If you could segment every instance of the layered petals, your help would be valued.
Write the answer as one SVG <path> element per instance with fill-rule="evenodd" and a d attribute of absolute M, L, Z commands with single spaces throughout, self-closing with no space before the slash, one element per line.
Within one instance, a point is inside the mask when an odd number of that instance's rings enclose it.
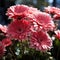
<path fill-rule="evenodd" d="M 60 13 L 60 9 L 55 7 L 47 6 L 49 7 L 45 7 L 45 11 L 51 14 L 53 14 Z"/>
<path fill-rule="evenodd" d="M 56 34 L 55 37 L 59 39 L 60 39 L 60 30 L 56 30 L 55 33 Z"/>
<path fill-rule="evenodd" d="M 2 40 L 2 45 L 3 43 L 4 47 L 7 47 L 11 45 L 12 43 L 11 39 L 9 38 L 5 38 Z"/>
<path fill-rule="evenodd" d="M 0 30 L 5 33 L 7 33 L 7 26 L 4 25 L 4 26 L 0 24 Z"/>
<path fill-rule="evenodd" d="M 10 16 L 9 17 L 9 18 L 20 19 L 23 17 L 24 17 L 28 14 L 26 14 L 29 8 L 28 6 L 24 5 L 15 5 L 17 6 L 12 6 L 9 8 L 8 9 L 6 15 Z"/>
<path fill-rule="evenodd" d="M 15 20 L 17 21 L 13 21 L 8 27 L 8 32 L 7 30 L 8 34 L 10 34 L 13 38 L 20 39 L 18 40 L 22 39 L 21 40 L 26 38 L 27 35 L 30 29 L 30 23 L 26 20 Z"/>
<path fill-rule="evenodd" d="M 39 12 L 39 13 L 35 15 L 36 21 L 40 26 L 41 27 L 43 28 L 41 29 L 48 31 L 49 30 L 53 30 L 55 27 L 54 22 L 52 20 L 51 16 L 48 14 L 44 12 Z"/>
<path fill-rule="evenodd" d="M 34 49 L 42 51 L 46 51 L 50 49 L 51 49 L 52 43 L 52 41 L 48 34 L 45 32 L 40 31 L 38 32 L 33 32 L 32 36 L 31 37 L 30 43 L 30 47 L 34 48 Z"/>

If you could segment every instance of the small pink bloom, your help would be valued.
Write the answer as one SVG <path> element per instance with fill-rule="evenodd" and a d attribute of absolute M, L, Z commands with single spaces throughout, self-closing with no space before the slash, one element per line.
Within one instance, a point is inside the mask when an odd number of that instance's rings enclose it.
<path fill-rule="evenodd" d="M 60 12 L 60 9 L 55 7 L 47 6 L 49 7 L 45 7 L 45 11 L 52 14 L 55 14 Z"/>
<path fill-rule="evenodd" d="M 45 11 L 49 13 L 54 14 L 53 17 L 54 20 L 56 20 L 60 19 L 60 9 L 56 7 L 51 7 L 49 6 L 45 8 Z"/>
<path fill-rule="evenodd" d="M 55 37 L 59 39 L 60 39 L 60 30 L 56 30 L 55 33 L 56 34 Z"/>
<path fill-rule="evenodd" d="M 8 27 L 8 32 L 7 30 L 8 34 L 9 34 L 14 38 L 22 40 L 23 39 L 25 39 L 30 29 L 30 22 L 26 20 L 16 20 L 12 22 Z"/>
<path fill-rule="evenodd" d="M 58 13 L 54 15 L 53 18 L 55 20 L 60 20 L 60 13 Z"/>
<path fill-rule="evenodd" d="M 5 33 L 7 33 L 7 26 L 4 25 L 4 26 L 0 24 L 0 30 Z"/>
<path fill-rule="evenodd" d="M 50 49 L 51 49 L 52 43 L 51 39 L 47 33 L 45 32 L 40 31 L 38 32 L 33 32 L 31 38 L 30 43 L 30 47 L 35 48 L 37 50 L 46 51 Z"/>
<path fill-rule="evenodd" d="M 2 40 L 2 45 L 3 43 L 4 47 L 7 47 L 11 45 L 12 43 L 12 41 L 8 38 L 6 38 Z"/>
<path fill-rule="evenodd" d="M 35 14 L 36 21 L 40 26 L 41 27 L 43 28 L 41 29 L 48 31 L 49 30 L 53 30 L 55 26 L 53 21 L 52 20 L 51 16 L 49 14 L 42 12 L 38 12 L 40 13 Z"/>

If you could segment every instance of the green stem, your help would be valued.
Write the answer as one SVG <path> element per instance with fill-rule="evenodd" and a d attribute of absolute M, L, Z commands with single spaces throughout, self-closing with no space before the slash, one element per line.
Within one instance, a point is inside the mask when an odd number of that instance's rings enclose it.
<path fill-rule="evenodd" d="M 10 47 L 9 49 L 13 57 L 13 60 L 17 60 L 16 57 L 16 56 Z"/>
<path fill-rule="evenodd" d="M 60 47 L 58 47 L 57 56 L 57 60 L 59 59 L 58 56 L 59 56 L 60 48 Z"/>
<path fill-rule="evenodd" d="M 20 50 L 22 55 L 24 55 L 24 45 L 22 41 L 21 40 L 20 46 Z"/>

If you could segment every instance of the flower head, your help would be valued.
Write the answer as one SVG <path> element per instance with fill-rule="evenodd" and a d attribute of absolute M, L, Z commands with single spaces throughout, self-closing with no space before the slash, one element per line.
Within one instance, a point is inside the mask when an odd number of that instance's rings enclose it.
<path fill-rule="evenodd" d="M 55 33 L 56 34 L 55 37 L 59 39 L 60 39 L 60 30 L 56 30 Z"/>
<path fill-rule="evenodd" d="M 40 26 L 41 28 L 42 26 L 42 30 L 47 30 L 45 31 L 52 30 L 53 30 L 55 26 L 53 21 L 52 20 L 51 16 L 49 14 L 42 12 L 38 12 L 40 13 L 35 14 L 36 21 Z"/>
<path fill-rule="evenodd" d="M 55 14 L 60 12 L 60 9 L 55 7 L 47 6 L 49 7 L 45 7 L 45 11 L 51 14 Z"/>
<path fill-rule="evenodd" d="M 60 18 L 60 13 L 58 13 L 54 15 L 53 18 L 55 20 L 59 20 Z"/>
<path fill-rule="evenodd" d="M 21 40 L 26 38 L 27 35 L 30 29 L 30 23 L 26 20 L 15 20 L 17 21 L 13 21 L 8 27 L 8 32 L 7 30 L 8 34 L 9 34 L 14 38 L 18 39 L 22 39 Z"/>
<path fill-rule="evenodd" d="M 7 33 L 7 26 L 4 25 L 4 26 L 0 24 L 0 30 L 5 33 Z"/>
<path fill-rule="evenodd" d="M 27 14 L 29 7 L 25 5 L 16 5 L 14 6 L 10 6 L 12 7 L 8 8 L 8 10 L 6 14 L 7 16 L 8 14 L 9 18 L 14 18 L 14 21 L 16 18 L 16 20 L 20 19 L 19 20 L 27 15 Z"/>
<path fill-rule="evenodd" d="M 32 36 L 31 37 L 30 43 L 30 47 L 35 48 L 37 50 L 43 51 L 47 51 L 47 50 L 51 49 L 52 43 L 51 39 L 47 33 L 45 32 L 40 31 L 38 32 L 33 32 Z"/>
<path fill-rule="evenodd" d="M 2 40 L 2 44 L 5 46 L 3 47 L 7 47 L 11 45 L 12 44 L 12 40 L 11 42 L 10 38 L 6 38 Z"/>

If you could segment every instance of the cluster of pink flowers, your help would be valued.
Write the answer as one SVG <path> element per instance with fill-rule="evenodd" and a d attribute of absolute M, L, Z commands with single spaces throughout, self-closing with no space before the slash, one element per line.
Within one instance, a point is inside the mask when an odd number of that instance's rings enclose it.
<path fill-rule="evenodd" d="M 7 26 L 4 25 L 4 26 L 0 24 L 0 58 L 2 58 L 5 52 L 5 48 L 11 45 L 12 43 L 12 42 L 8 36 L 7 38 Z"/>
<path fill-rule="evenodd" d="M 8 19 L 12 19 L 11 23 L 7 26 L 4 26 L 0 25 L 0 29 L 2 32 L 2 33 L 5 37 L 6 38 L 2 39 L 1 43 L 4 47 L 4 48 L 11 45 L 12 43 L 11 39 L 12 40 L 15 40 L 13 39 L 20 41 L 18 42 L 28 40 L 29 42 L 29 48 L 32 48 L 40 51 L 44 51 L 43 52 L 51 49 L 52 45 L 52 40 L 48 33 L 50 31 L 54 31 L 55 29 L 55 25 L 52 19 L 52 18 L 48 13 L 56 14 L 54 16 L 55 19 L 57 16 L 60 17 L 58 14 L 58 13 L 60 10 L 60 9 L 53 7 L 49 7 L 45 8 L 45 11 L 49 13 L 42 12 L 39 10 L 38 10 L 35 8 L 24 5 L 13 5 L 15 6 L 10 6 L 12 7 L 8 8 L 6 15 L 10 18 Z M 4 49 L 0 49 L 2 52 L 3 50 Z M 58 32 L 59 38 L 60 36 L 60 35 L 59 36 L 60 32 L 59 34 Z M 57 36 L 57 32 L 55 32 L 56 34 Z M 1 56 L 1 52 L 0 54 Z"/>
<path fill-rule="evenodd" d="M 9 24 L 7 32 L 11 37 L 19 40 L 19 41 L 23 40 L 27 40 L 28 39 L 30 43 L 30 47 L 35 48 L 37 50 L 43 51 L 47 51 L 47 50 L 51 49 L 52 43 L 52 41 L 50 37 L 47 32 L 51 30 L 52 31 L 53 31 L 55 27 L 54 22 L 53 22 L 51 17 L 48 13 L 42 12 L 38 10 L 35 8 L 29 7 L 25 5 L 14 5 L 16 6 L 11 6 L 10 9 L 9 7 L 6 15 L 8 15 L 11 20 L 12 18 L 12 22 Z"/>

